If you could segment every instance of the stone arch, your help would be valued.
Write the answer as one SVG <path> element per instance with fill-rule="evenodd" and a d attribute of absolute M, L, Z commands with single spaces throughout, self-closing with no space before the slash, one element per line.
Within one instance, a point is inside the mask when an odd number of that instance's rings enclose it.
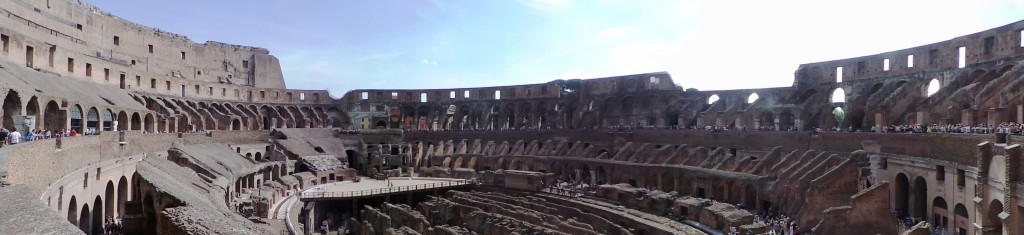
<path fill-rule="evenodd" d="M 452 158 L 450 157 L 445 157 L 442 163 L 442 167 L 449 168 L 451 168 Z"/>
<path fill-rule="evenodd" d="M 78 218 L 78 225 L 81 231 L 82 231 L 87 234 L 91 234 L 91 213 L 88 204 L 83 204 L 80 214 Z"/>
<path fill-rule="evenodd" d="M 106 201 L 110 202 L 116 200 L 115 195 L 115 187 L 113 181 L 108 181 L 105 188 L 105 194 L 104 194 Z M 106 203 L 103 213 L 105 217 L 112 217 L 116 215 L 116 203 Z"/>
<path fill-rule="evenodd" d="M 933 217 L 932 226 L 933 228 L 940 227 L 949 227 L 949 217 L 948 206 L 944 198 L 940 196 L 936 196 L 932 201 L 932 219 Z"/>
<path fill-rule="evenodd" d="M 82 119 L 83 121 L 83 115 L 81 106 L 76 104 L 70 108 L 69 113 L 70 124 L 70 128 L 74 130 L 80 134 L 84 133 L 82 128 L 83 126 Z"/>
<path fill-rule="evenodd" d="M 759 100 L 759 95 L 756 93 L 751 93 L 747 98 L 747 102 L 748 104 L 752 104 L 758 100 Z"/>
<path fill-rule="evenodd" d="M 954 209 L 954 221 L 953 226 L 955 229 L 956 234 L 967 234 L 967 230 L 972 228 L 970 224 L 972 222 L 969 216 L 969 212 L 963 204 L 957 203 Z"/>
<path fill-rule="evenodd" d="M 929 217 L 927 206 L 928 202 L 927 192 L 927 182 L 923 177 L 919 176 L 915 178 L 913 188 L 913 216 L 920 219 Z"/>
<path fill-rule="evenodd" d="M 43 127 L 55 131 L 67 128 L 67 124 L 66 119 L 67 114 L 63 111 L 60 110 L 60 106 L 55 101 L 51 101 L 48 103 L 46 103 L 46 108 L 43 112 Z"/>
<path fill-rule="evenodd" d="M 36 121 L 34 126 L 33 126 L 29 128 L 36 129 L 40 128 L 40 122 L 42 118 L 40 115 L 40 108 L 38 99 L 36 96 L 32 96 L 29 101 L 25 108 L 25 113 L 27 116 L 31 116 L 36 118 Z"/>
<path fill-rule="evenodd" d="M 67 208 L 68 215 L 67 216 L 68 221 L 74 225 L 79 225 L 79 220 L 78 207 L 77 200 L 76 196 L 71 196 Z"/>
<path fill-rule="evenodd" d="M 719 95 L 715 94 L 713 94 L 707 98 L 707 104 L 710 105 L 714 104 L 720 100 L 721 99 Z"/>
<path fill-rule="evenodd" d="M 934 94 L 938 92 L 941 89 L 942 85 L 940 80 L 936 78 L 932 78 L 922 91 L 923 97 L 929 97 Z"/>
<path fill-rule="evenodd" d="M 156 123 L 153 114 L 149 113 L 148 112 L 145 116 L 144 121 L 144 131 L 151 132 L 155 132 L 155 125 Z"/>
<path fill-rule="evenodd" d="M 238 119 L 232 119 L 231 124 L 231 130 L 241 130 L 241 121 Z"/>
<path fill-rule="evenodd" d="M 10 90 L 4 99 L 2 109 L 3 107 L 3 128 L 10 130 L 14 130 L 14 116 L 21 115 L 22 110 L 22 106 L 21 99 L 17 91 Z"/>
<path fill-rule="evenodd" d="M 254 155 L 255 162 L 256 161 L 263 161 L 263 154 L 259 152 L 256 152 Z"/>
<path fill-rule="evenodd" d="M 116 201 L 117 207 L 117 215 L 125 215 L 125 204 L 128 200 L 128 182 L 127 177 L 123 176 L 118 180 L 117 191 Z"/>
<path fill-rule="evenodd" d="M 846 101 L 846 94 L 844 89 L 840 87 L 833 90 L 830 100 L 831 103 L 845 103 Z"/>
<path fill-rule="evenodd" d="M 100 118 L 98 110 L 94 107 L 90 108 L 89 108 L 86 114 L 85 121 L 85 129 L 86 131 L 93 130 L 99 130 L 100 126 Z"/>
<path fill-rule="evenodd" d="M 97 195 L 94 200 L 92 211 L 91 220 L 91 224 L 90 228 L 92 232 L 89 234 L 103 234 L 104 216 L 103 213 L 104 205 L 103 199 Z"/>
<path fill-rule="evenodd" d="M 128 130 L 130 127 L 129 117 L 125 111 L 120 111 L 118 115 L 118 131 Z"/>
<path fill-rule="evenodd" d="M 907 216 L 909 212 L 909 199 L 910 187 L 909 178 L 905 174 L 899 173 L 896 177 L 893 191 L 894 195 L 894 208 L 897 212 L 901 218 Z"/>
<path fill-rule="evenodd" d="M 1002 218 L 998 215 L 1003 212 L 1004 206 L 1002 202 L 998 199 L 993 199 L 995 200 L 991 200 L 986 208 L 986 212 L 981 219 L 981 226 L 988 230 L 997 231 L 1003 231 L 1000 233 L 994 233 L 997 234 L 1009 234 L 1004 230 L 1005 228 Z"/>
<path fill-rule="evenodd" d="M 141 130 L 142 128 L 142 123 L 141 117 L 138 112 L 134 112 L 131 116 L 131 120 L 130 121 L 131 123 L 130 130 Z"/>
<path fill-rule="evenodd" d="M 105 109 L 105 110 L 101 112 L 101 120 L 103 128 L 103 131 L 109 131 L 113 130 L 113 124 L 114 116 L 113 112 L 109 109 Z"/>

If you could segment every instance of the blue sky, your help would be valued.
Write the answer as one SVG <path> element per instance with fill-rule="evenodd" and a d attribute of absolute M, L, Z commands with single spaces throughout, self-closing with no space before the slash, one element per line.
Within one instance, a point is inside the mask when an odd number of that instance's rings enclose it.
<path fill-rule="evenodd" d="M 943 0 L 861 0 L 855 1 L 787 0 L 768 1 L 704 0 L 675 1 L 575 0 L 311 0 L 299 1 L 185 0 L 163 1 L 92 0 L 88 1 L 121 18 L 187 36 L 198 43 L 209 40 L 267 48 L 280 59 L 288 88 L 300 89 L 328 89 L 336 97 L 351 89 L 412 89 L 492 86 L 539 83 L 568 78 L 589 78 L 666 71 L 683 87 L 710 90 L 790 86 L 798 64 L 866 55 L 927 44 L 1003 25 L 1024 19 L 1024 1 L 1004 0 L 951 1 Z"/>

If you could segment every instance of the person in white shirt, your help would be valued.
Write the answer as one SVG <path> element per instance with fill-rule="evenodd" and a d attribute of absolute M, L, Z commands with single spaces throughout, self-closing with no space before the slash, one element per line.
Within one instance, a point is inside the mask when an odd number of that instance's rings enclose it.
<path fill-rule="evenodd" d="M 21 136 L 20 132 L 16 131 L 11 132 L 9 136 L 10 142 L 12 145 L 16 144 L 20 142 Z"/>

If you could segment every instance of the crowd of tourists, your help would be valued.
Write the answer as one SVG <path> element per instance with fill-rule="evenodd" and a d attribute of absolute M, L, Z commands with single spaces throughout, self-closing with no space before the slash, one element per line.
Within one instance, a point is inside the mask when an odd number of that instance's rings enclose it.
<path fill-rule="evenodd" d="M 59 137 L 75 137 L 81 135 L 74 129 L 61 130 L 56 132 L 48 130 L 35 129 L 27 131 L 23 134 L 16 130 L 9 130 L 5 128 L 0 128 L 0 146 L 7 145 L 7 144 L 14 145 L 22 142 L 54 138 Z M 85 135 L 99 135 L 98 131 L 85 132 Z"/>
<path fill-rule="evenodd" d="M 103 234 L 106 235 L 118 235 L 122 234 L 122 225 L 121 220 L 122 219 L 109 216 L 107 217 L 106 217 L 103 229 Z"/>
<path fill-rule="evenodd" d="M 802 233 L 801 227 L 797 225 L 796 221 L 784 215 L 767 214 L 763 217 L 758 215 L 755 219 L 755 223 L 761 223 L 766 225 L 768 229 L 767 234 L 774 235 L 797 235 Z"/>

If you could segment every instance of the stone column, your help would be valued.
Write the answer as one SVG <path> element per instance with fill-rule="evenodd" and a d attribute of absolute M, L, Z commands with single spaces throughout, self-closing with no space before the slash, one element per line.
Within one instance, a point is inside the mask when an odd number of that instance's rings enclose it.
<path fill-rule="evenodd" d="M 969 125 L 974 125 L 974 116 L 971 109 L 965 109 L 961 110 L 961 124 L 971 126 Z"/>
<path fill-rule="evenodd" d="M 881 113 L 875 113 L 875 122 L 876 132 L 882 132 L 882 129 L 884 125 L 885 127 L 884 115 Z"/>
<path fill-rule="evenodd" d="M 918 111 L 916 114 L 916 119 L 917 124 L 925 125 L 929 124 L 926 122 L 928 121 L 927 114 L 928 113 L 924 112 Z"/>
<path fill-rule="evenodd" d="M 988 118 L 987 123 L 990 125 L 997 125 L 1005 121 L 1005 117 L 1003 116 L 1005 112 L 1005 108 L 990 108 L 988 111 Z"/>

